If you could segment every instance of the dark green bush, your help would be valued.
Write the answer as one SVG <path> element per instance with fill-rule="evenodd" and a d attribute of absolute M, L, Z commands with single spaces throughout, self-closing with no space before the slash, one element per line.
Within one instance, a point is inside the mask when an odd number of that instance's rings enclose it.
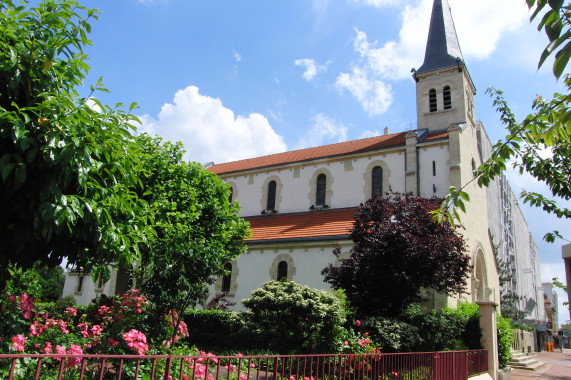
<path fill-rule="evenodd" d="M 438 311 L 432 311 L 428 313 L 422 313 L 418 305 L 414 305 L 410 307 L 404 317 L 406 322 L 418 328 L 419 336 L 420 339 L 415 347 L 415 351 L 432 351 L 455 350 L 477 349 L 481 348 L 480 342 L 481 334 L 479 323 L 479 313 L 478 306 L 474 304 L 464 303 L 460 303 L 457 309 L 446 308 Z"/>
<path fill-rule="evenodd" d="M 419 304 L 410 305 L 407 310 L 399 319 L 395 319 L 377 316 L 362 319 L 361 332 L 369 332 L 371 338 L 381 346 L 383 352 L 417 352 L 455 350 L 480 349 L 481 330 L 479 324 L 479 312 L 477 304 L 460 303 L 457 309 L 448 308 L 438 311 L 432 311 L 428 313 L 421 312 Z"/>
<path fill-rule="evenodd" d="M 360 331 L 368 332 L 370 337 L 374 340 L 381 349 L 382 352 L 409 352 L 414 351 L 420 338 L 418 328 L 407 323 L 393 318 L 379 317 L 368 317 L 361 320 Z"/>
<path fill-rule="evenodd" d="M 219 354 L 243 352 L 251 353 L 260 351 L 264 349 L 264 344 L 257 333 L 251 328 L 246 315 L 243 313 L 218 310 L 188 310 L 184 316 L 184 320 L 188 327 L 189 337 L 185 341 L 201 350 Z"/>

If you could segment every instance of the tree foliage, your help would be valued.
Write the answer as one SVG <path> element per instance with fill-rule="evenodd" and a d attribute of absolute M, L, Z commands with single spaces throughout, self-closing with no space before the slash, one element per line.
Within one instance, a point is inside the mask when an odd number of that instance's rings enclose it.
<path fill-rule="evenodd" d="M 37 261 L 57 266 L 64 257 L 71 264 L 79 263 L 85 267 L 114 262 L 129 264 L 138 258 L 140 243 L 153 227 L 148 220 L 147 206 L 133 190 L 138 187 L 140 162 L 131 132 L 136 118 L 130 113 L 134 105 L 125 112 L 119 104 L 114 107 L 102 105 L 92 94 L 97 91 L 106 91 L 100 81 L 91 88 L 91 93 L 80 95 L 77 89 L 81 87 L 89 69 L 83 49 L 90 44 L 87 35 L 91 29 L 90 22 L 97 18 L 97 12 L 83 7 L 73 0 L 45 0 L 32 7 L 26 1 L 18 5 L 9 0 L 2 0 L 0 6 L 0 194 L 3 205 L 0 215 L 0 239 L 3 245 L 0 267 L 5 270 L 10 262 L 26 267 Z"/>
<path fill-rule="evenodd" d="M 539 69 L 545 61 L 552 53 L 556 52 L 553 67 L 553 72 L 556 78 L 560 78 L 571 56 L 571 32 L 569 29 L 571 18 L 571 4 L 564 5 L 565 0 L 526 0 L 527 5 L 532 12 L 531 21 L 535 20 L 545 8 L 547 4 L 551 9 L 544 13 L 542 18 L 538 24 L 538 31 L 544 30 L 549 40 L 549 43 L 542 53 L 538 65 Z"/>
<path fill-rule="evenodd" d="M 0 216 L 0 238 L 3 243 L 0 267 L 5 272 L 12 265 L 25 268 L 37 261 L 43 264 L 58 265 L 65 257 L 68 265 L 80 266 L 95 277 L 109 277 L 109 263 L 123 269 L 136 266 L 144 288 L 162 317 L 167 313 L 179 323 L 179 316 L 189 302 L 199 300 L 214 276 L 222 273 L 224 265 L 243 251 L 248 226 L 239 216 L 237 203 L 229 203 L 229 187 L 199 164 L 182 162 L 182 145 L 169 143 L 146 135 L 135 136 L 133 125 L 139 122 L 130 112 L 136 107 L 133 103 L 126 112 L 120 104 L 110 108 L 93 97 L 95 91 L 106 91 L 99 81 L 84 97 L 78 93 L 89 70 L 83 50 L 89 43 L 90 21 L 97 18 L 97 12 L 82 6 L 74 0 L 44 0 L 32 7 L 26 2 L 17 5 L 7 0 L 0 3 L 0 198 L 4 204 Z"/>
<path fill-rule="evenodd" d="M 524 297 L 520 295 L 512 289 L 508 288 L 507 284 L 512 284 L 512 288 L 516 286 L 517 282 L 517 278 L 514 278 L 515 269 L 513 263 L 500 259 L 496 253 L 496 258 L 498 270 L 500 290 L 500 299 L 501 313 L 503 316 L 515 321 L 521 320 L 525 318 L 527 312 L 521 308 L 520 304 L 524 301 Z"/>
<path fill-rule="evenodd" d="M 526 172 L 548 187 L 554 197 L 548 197 L 536 192 L 522 191 L 521 196 L 524 202 L 537 207 L 560 218 L 571 219 L 571 211 L 557 201 L 571 199 L 571 129 L 569 104 L 571 100 L 571 77 L 567 74 L 564 79 L 565 93 L 556 93 L 551 100 L 539 96 L 533 101 L 532 112 L 520 122 L 515 117 L 504 98 L 502 91 L 490 87 L 487 91 L 493 99 L 493 103 L 500 115 L 500 119 L 507 129 L 508 134 L 493 146 L 491 157 L 480 166 L 475 173 L 475 178 L 480 186 L 487 186 L 510 165 L 521 173 Z M 553 68 L 554 75 L 558 79 L 563 75 L 571 54 L 570 5 L 563 5 L 564 0 L 527 0 L 527 4 L 532 12 L 531 21 L 535 20 L 538 15 L 544 14 L 538 25 L 538 30 L 544 30 L 550 42 L 541 55 L 538 67 L 542 66 L 548 56 L 555 52 Z M 458 219 L 456 211 L 457 201 L 461 196 L 467 195 L 463 190 L 467 184 L 459 189 L 452 187 L 438 210 L 433 213 L 439 221 Z M 545 241 L 553 242 L 557 237 L 564 238 L 557 230 L 544 236 Z"/>
<path fill-rule="evenodd" d="M 419 299 L 420 288 L 430 288 L 442 293 L 450 295 L 464 292 L 471 267 L 464 240 L 448 223 L 436 224 L 428 213 L 438 207 L 442 200 L 437 198 L 426 199 L 407 194 L 392 193 L 385 197 L 380 194 L 359 207 L 351 233 L 354 245 L 348 258 L 343 259 L 339 246 L 334 251 L 334 255 L 341 261 L 339 266 L 330 265 L 321 272 L 334 289 L 344 289 L 348 299 L 359 315 L 372 315 L 396 316 L 409 304 Z"/>
<path fill-rule="evenodd" d="M 203 168 L 200 164 L 182 162 L 183 151 L 181 143 L 172 143 L 143 134 L 137 138 L 146 175 L 142 178 L 144 193 L 140 197 L 152 206 L 152 218 L 156 224 L 156 235 L 141 248 L 142 262 L 137 271 L 140 287 L 152 302 L 157 311 L 157 316 L 172 313 L 177 324 L 188 305 L 201 301 L 206 290 L 206 285 L 213 283 L 215 276 L 224 274 L 224 265 L 234 259 L 245 250 L 244 239 L 248 233 L 248 223 L 239 217 L 239 207 L 237 203 L 229 201 L 229 186 L 225 184 L 214 174 Z"/>

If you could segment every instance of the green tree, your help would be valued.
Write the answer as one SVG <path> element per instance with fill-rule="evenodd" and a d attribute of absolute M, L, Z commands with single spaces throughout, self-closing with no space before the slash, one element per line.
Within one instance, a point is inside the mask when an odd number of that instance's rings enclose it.
<path fill-rule="evenodd" d="M 74 0 L 45 0 L 32 7 L 27 1 L 16 4 L 9 0 L 1 0 L 0 8 L 0 195 L 3 205 L 0 215 L 0 237 L 3 247 L 0 259 L 0 286 L 6 281 L 6 270 L 10 263 L 27 268 L 37 261 L 54 266 L 66 258 L 69 264 L 78 264 L 88 269 L 113 262 L 127 265 L 137 261 L 140 243 L 153 231 L 148 216 L 147 205 L 134 191 L 139 185 L 140 159 L 131 133 L 136 119 L 130 112 L 134 105 L 125 112 L 120 104 L 112 107 L 101 104 L 92 94 L 97 91 L 106 91 L 100 81 L 91 88 L 91 93 L 82 95 L 78 93 L 89 70 L 83 50 L 90 42 L 87 37 L 91 20 L 97 19 L 97 11 L 84 8 Z"/>
<path fill-rule="evenodd" d="M 564 291 L 565 293 L 569 293 L 568 287 L 563 284 L 557 277 L 552 278 L 553 285 L 560 289 Z M 569 302 L 568 301 L 564 301 L 562 304 L 565 306 L 569 306 Z"/>
<path fill-rule="evenodd" d="M 550 101 L 540 96 L 533 101 L 532 111 L 521 123 L 515 118 L 503 96 L 502 92 L 493 88 L 488 89 L 502 121 L 506 126 L 508 133 L 505 138 L 494 145 L 490 158 L 478 168 L 472 181 L 476 180 L 480 186 L 486 186 L 506 169 L 509 163 L 521 173 L 526 172 L 549 187 L 553 197 L 546 197 L 536 192 L 522 191 L 521 196 L 524 202 L 537 207 L 560 218 L 571 219 L 571 211 L 557 201 L 571 199 L 571 129 L 569 104 L 571 100 L 571 77 L 565 74 L 564 83 L 566 92 L 562 94 L 556 93 Z M 531 21 L 535 20 L 538 15 L 544 14 L 538 25 L 538 30 L 544 30 L 550 42 L 541 55 L 538 66 L 541 67 L 547 58 L 555 52 L 553 68 L 554 75 L 558 79 L 562 76 L 571 55 L 571 12 L 571 5 L 564 5 L 564 0 L 527 0 L 527 4 L 532 12 Z M 440 208 L 433 213 L 439 222 L 449 219 L 459 218 L 456 209 L 461 198 L 468 195 L 462 190 L 467 184 L 460 189 L 451 187 Z M 552 243 L 556 237 L 563 238 L 557 230 L 545 235 L 544 239 Z"/>
<path fill-rule="evenodd" d="M 152 217 L 156 223 L 156 235 L 150 239 L 141 250 L 142 263 L 137 270 L 141 288 L 153 303 L 159 318 L 170 312 L 176 328 L 186 307 L 202 300 L 207 290 L 206 285 L 214 283 L 216 276 L 224 273 L 224 265 L 245 251 L 244 241 L 248 233 L 248 223 L 239 217 L 239 207 L 237 203 L 229 201 L 230 188 L 215 175 L 196 163 L 182 162 L 183 149 L 181 143 L 172 143 L 143 134 L 137 138 L 146 175 L 142 177 L 144 192 L 141 197 L 154 207 Z"/>
<path fill-rule="evenodd" d="M 60 300 L 62 296 L 65 279 L 65 270 L 60 266 L 51 267 L 46 265 L 42 266 L 37 264 L 31 269 L 37 271 L 39 278 L 39 283 L 42 290 L 41 302 L 54 302 Z"/>
<path fill-rule="evenodd" d="M 369 200 L 359 207 L 351 233 L 354 244 L 349 257 L 342 260 L 339 266 L 330 265 L 322 271 L 326 281 L 335 289 L 343 289 L 350 303 L 356 310 L 358 317 L 379 315 L 397 317 L 407 305 L 418 300 L 421 288 L 428 288 L 449 295 L 462 293 L 465 289 L 471 267 L 464 240 L 447 222 L 441 225 L 434 222 L 428 212 L 437 208 L 441 200 L 437 198 L 428 199 L 406 194 L 393 193 L 386 197 L 379 193 L 376 197 Z M 339 260 L 341 255 L 340 248 L 336 248 L 334 254 Z"/>

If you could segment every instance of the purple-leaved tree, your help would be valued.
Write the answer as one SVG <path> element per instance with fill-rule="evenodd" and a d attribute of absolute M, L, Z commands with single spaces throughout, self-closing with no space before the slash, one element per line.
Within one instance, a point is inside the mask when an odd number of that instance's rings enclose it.
<path fill-rule="evenodd" d="M 459 294 L 465 291 L 468 277 L 471 269 L 470 258 L 465 254 L 466 246 L 463 237 L 446 222 L 441 225 L 433 221 L 429 212 L 439 207 L 443 199 L 435 198 L 421 198 L 409 194 L 391 193 L 386 196 L 378 195 L 360 206 L 355 216 L 355 223 L 350 235 L 355 244 L 348 258 L 341 260 L 340 265 L 330 265 L 322 271 L 326 282 L 336 289 L 343 289 L 359 316 L 372 316 L 379 315 L 397 317 L 410 302 L 418 301 L 421 288 L 430 288 L 447 295 Z M 333 253 L 340 260 L 341 251 L 338 246 Z"/>

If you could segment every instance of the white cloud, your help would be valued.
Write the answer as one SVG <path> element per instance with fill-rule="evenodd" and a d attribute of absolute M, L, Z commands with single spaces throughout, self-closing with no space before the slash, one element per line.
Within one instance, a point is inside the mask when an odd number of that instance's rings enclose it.
<path fill-rule="evenodd" d="M 90 108 L 96 112 L 99 113 L 103 112 L 102 111 L 101 107 L 91 98 L 87 98 L 85 101 L 85 104 Z"/>
<path fill-rule="evenodd" d="M 359 58 L 351 66 L 349 73 L 345 72 L 338 75 L 336 86 L 340 91 L 347 90 L 358 100 L 371 116 L 385 112 L 392 102 L 390 82 L 409 78 L 411 68 L 420 66 L 423 61 L 433 0 L 422 0 L 414 6 L 406 5 L 401 13 L 402 23 L 398 41 L 391 40 L 378 47 L 377 41 L 369 42 L 366 32 L 357 28 L 353 47 Z M 479 0 L 468 4 L 455 0 L 450 0 L 453 15 L 464 58 L 486 59 L 494 52 L 500 38 L 508 32 L 513 32 L 527 23 L 528 12 L 526 5 L 519 0 Z M 392 0 L 353 0 L 363 4 L 379 7 L 393 4 Z"/>
<path fill-rule="evenodd" d="M 494 52 L 499 41 L 506 32 L 511 32 L 515 31 L 523 26 L 528 27 L 530 13 L 524 1 L 516 0 L 479 0 L 471 3 L 468 7 L 464 1 L 456 0 L 450 0 L 454 21 L 461 44 L 462 51 L 465 57 L 472 57 L 478 59 L 484 59 L 490 56 Z"/>
<path fill-rule="evenodd" d="M 233 53 L 234 58 L 236 62 L 240 62 L 242 59 L 242 55 L 235 51 Z"/>
<path fill-rule="evenodd" d="M 306 134 L 298 143 L 296 148 L 301 149 L 309 147 L 314 147 L 334 143 L 343 142 L 347 140 L 347 127 L 340 123 L 323 114 L 319 113 L 314 117 L 312 119 L 313 124 Z"/>
<path fill-rule="evenodd" d="M 377 7 L 381 7 L 398 4 L 398 3 L 403 0 L 352 0 L 353 2 L 361 4 L 366 5 Z"/>
<path fill-rule="evenodd" d="M 393 99 L 391 91 L 391 85 L 376 78 L 376 74 L 366 67 L 361 67 L 354 65 L 351 73 L 340 73 L 336 82 L 336 86 L 340 92 L 347 90 L 360 102 L 364 109 L 368 112 L 370 116 L 377 115 L 386 112 L 388 108 L 392 103 Z"/>
<path fill-rule="evenodd" d="M 204 163 L 210 161 L 218 163 L 286 151 L 286 147 L 283 138 L 273 130 L 266 117 L 258 113 L 253 113 L 247 116 L 235 115 L 233 111 L 223 106 L 221 100 L 199 94 L 199 89 L 195 86 L 190 86 L 175 93 L 173 103 L 164 104 L 156 120 L 146 114 L 141 117 L 142 125 L 139 130 L 153 135 L 157 134 L 171 141 L 182 141 L 187 151 L 184 158 L 188 160 Z"/>
<path fill-rule="evenodd" d="M 324 65 L 320 65 L 315 63 L 314 59 L 298 59 L 294 61 L 294 65 L 305 67 L 305 71 L 302 75 L 304 79 L 308 81 L 312 81 L 318 73 L 323 73 L 327 71 L 327 68 L 330 63 L 330 60 Z"/>

